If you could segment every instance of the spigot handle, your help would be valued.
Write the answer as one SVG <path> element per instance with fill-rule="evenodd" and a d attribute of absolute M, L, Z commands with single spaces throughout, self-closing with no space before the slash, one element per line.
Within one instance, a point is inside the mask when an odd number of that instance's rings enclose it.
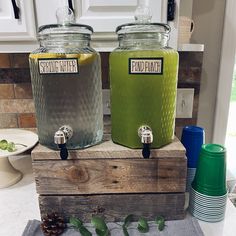
<path fill-rule="evenodd" d="M 68 157 L 68 151 L 66 145 L 67 144 L 59 144 L 58 146 L 60 149 L 60 156 L 62 160 L 66 160 Z"/>

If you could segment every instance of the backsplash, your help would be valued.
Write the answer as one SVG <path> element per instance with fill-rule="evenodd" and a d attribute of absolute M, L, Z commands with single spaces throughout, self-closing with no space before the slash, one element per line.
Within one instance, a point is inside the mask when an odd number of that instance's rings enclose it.
<path fill-rule="evenodd" d="M 33 101 L 28 59 L 28 53 L 15 53 L 13 54 L 0 54 L 0 128 L 35 128 L 36 126 Z M 192 118 L 180 118 L 176 119 L 176 135 L 180 137 L 182 129 L 185 125 L 194 125 L 197 123 L 198 105 L 200 86 L 201 73 L 203 54 L 202 52 L 180 52 L 178 88 L 194 88 L 194 101 Z M 109 53 L 101 53 L 102 63 L 102 77 L 103 89 L 109 89 Z"/>
<path fill-rule="evenodd" d="M 0 128 L 31 128 L 36 126 L 35 119 L 34 110 L 34 106 L 32 98 L 32 93 L 30 77 L 28 59 L 28 54 L 0 54 L 0 118 Z"/>

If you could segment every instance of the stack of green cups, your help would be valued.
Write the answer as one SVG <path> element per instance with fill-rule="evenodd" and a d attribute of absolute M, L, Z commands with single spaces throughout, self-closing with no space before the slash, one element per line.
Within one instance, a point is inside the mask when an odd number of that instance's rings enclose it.
<path fill-rule="evenodd" d="M 214 196 L 220 196 L 226 194 L 227 191 L 226 186 L 226 160 L 225 155 L 226 151 L 224 147 L 220 145 L 216 144 L 203 144 L 201 150 L 200 155 L 194 180 L 192 186 L 195 190 L 203 194 Z"/>
<path fill-rule="evenodd" d="M 190 193 L 190 204 L 189 208 L 191 213 L 196 217 L 201 220 L 212 222 L 221 221 L 224 217 L 227 197 L 226 176 L 226 150 L 223 146 L 216 144 L 204 144 L 201 148 L 200 154 L 196 171 L 195 177 L 192 183 L 192 187 Z"/>

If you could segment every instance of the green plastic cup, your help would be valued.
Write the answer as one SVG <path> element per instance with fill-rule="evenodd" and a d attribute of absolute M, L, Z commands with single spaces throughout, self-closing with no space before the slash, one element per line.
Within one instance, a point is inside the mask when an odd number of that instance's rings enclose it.
<path fill-rule="evenodd" d="M 227 190 L 226 185 L 226 150 L 223 146 L 216 144 L 204 144 L 201 148 L 199 159 L 194 180 L 192 184 L 193 189 L 200 193 L 210 196 L 220 196 L 226 194 Z"/>

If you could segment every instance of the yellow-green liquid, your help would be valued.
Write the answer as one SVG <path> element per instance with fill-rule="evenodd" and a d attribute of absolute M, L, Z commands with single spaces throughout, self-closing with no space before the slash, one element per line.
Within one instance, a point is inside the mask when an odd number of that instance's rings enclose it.
<path fill-rule="evenodd" d="M 112 140 L 117 143 L 133 148 L 141 148 L 142 146 L 140 137 L 138 137 L 138 128 L 143 125 L 147 125 L 150 126 L 153 132 L 153 142 L 151 146 L 153 148 L 158 148 L 171 142 L 174 134 L 175 112 L 177 83 L 178 61 L 178 53 L 171 49 L 164 49 L 162 50 L 121 51 L 115 51 L 110 54 L 110 74 L 111 96 L 111 109 L 112 131 Z M 163 74 L 129 74 L 129 58 L 163 58 Z"/>

